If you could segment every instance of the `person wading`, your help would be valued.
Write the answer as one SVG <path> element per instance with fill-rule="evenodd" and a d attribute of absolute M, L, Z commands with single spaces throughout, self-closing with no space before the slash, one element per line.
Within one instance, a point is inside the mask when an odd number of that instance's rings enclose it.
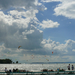
<path fill-rule="evenodd" d="M 68 70 L 70 70 L 70 63 L 68 66 Z"/>

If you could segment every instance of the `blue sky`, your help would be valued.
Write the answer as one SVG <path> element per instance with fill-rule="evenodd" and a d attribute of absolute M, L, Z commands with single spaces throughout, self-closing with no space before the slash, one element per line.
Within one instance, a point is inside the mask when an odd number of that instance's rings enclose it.
<path fill-rule="evenodd" d="M 69 61 L 75 62 L 74 58 L 75 56 L 75 15 L 75 10 L 74 5 L 75 7 L 75 1 L 73 0 L 9 0 L 11 1 L 7 0 L 6 1 L 0 0 L 0 58 L 3 59 L 8 58 L 13 60 L 14 62 L 18 60 L 21 63 L 38 62 L 71 62 Z M 17 48 L 20 46 L 21 46 L 19 49 Z M 52 53 L 53 51 L 53 55 Z"/>

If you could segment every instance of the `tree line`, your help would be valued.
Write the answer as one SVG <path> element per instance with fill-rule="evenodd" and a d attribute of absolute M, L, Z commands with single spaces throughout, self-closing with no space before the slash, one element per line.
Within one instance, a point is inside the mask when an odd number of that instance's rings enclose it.
<path fill-rule="evenodd" d="M 14 65 L 14 62 L 10 59 L 0 59 L 0 64 L 12 64 L 13 63 Z M 15 62 L 18 63 L 18 61 Z"/>

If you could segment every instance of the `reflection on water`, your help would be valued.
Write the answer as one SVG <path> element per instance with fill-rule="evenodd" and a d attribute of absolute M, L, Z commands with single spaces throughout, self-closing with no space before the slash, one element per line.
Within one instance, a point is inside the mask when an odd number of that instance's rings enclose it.
<path fill-rule="evenodd" d="M 52 69 L 55 70 L 60 67 L 61 70 L 62 68 L 66 70 L 67 70 L 68 63 L 63 64 L 65 63 L 61 64 L 0 64 L 0 70 L 4 70 L 6 66 L 9 71 L 9 69 L 13 70 L 13 68 L 16 69 L 16 68 L 21 69 L 23 69 L 31 71 L 41 71 L 43 69 L 50 69 L 48 70 Z M 75 68 L 75 63 L 71 63 L 70 66 L 71 68 L 72 64 L 73 64 Z"/>

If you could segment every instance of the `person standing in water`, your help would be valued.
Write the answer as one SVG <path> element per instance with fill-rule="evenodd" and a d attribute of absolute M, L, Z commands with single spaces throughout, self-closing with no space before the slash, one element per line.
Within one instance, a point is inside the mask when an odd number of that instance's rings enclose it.
<path fill-rule="evenodd" d="M 5 72 L 7 72 L 8 71 L 6 67 L 5 68 Z"/>
<path fill-rule="evenodd" d="M 68 70 L 70 70 L 70 63 L 68 66 Z"/>
<path fill-rule="evenodd" d="M 74 66 L 72 64 L 72 70 L 74 70 Z"/>

